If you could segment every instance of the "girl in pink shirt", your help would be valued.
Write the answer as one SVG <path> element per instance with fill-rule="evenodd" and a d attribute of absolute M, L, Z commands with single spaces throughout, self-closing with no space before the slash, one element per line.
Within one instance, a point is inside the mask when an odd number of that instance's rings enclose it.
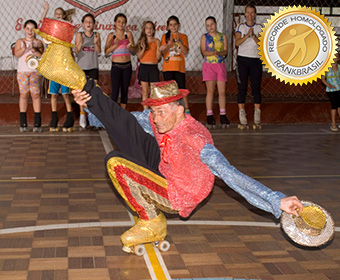
<path fill-rule="evenodd" d="M 18 80 L 20 95 L 19 99 L 20 121 L 20 132 L 27 132 L 27 119 L 26 115 L 28 104 L 29 92 L 31 95 L 32 101 L 35 114 L 34 119 L 34 126 L 33 131 L 36 132 L 41 131 L 41 109 L 40 86 L 40 76 L 38 72 L 29 68 L 26 63 L 26 59 L 30 54 L 41 58 L 44 48 L 41 40 L 36 39 L 34 31 L 37 27 L 37 23 L 33 20 L 27 20 L 24 24 L 25 38 L 18 39 L 15 45 L 15 55 L 18 59 L 17 80 Z"/>

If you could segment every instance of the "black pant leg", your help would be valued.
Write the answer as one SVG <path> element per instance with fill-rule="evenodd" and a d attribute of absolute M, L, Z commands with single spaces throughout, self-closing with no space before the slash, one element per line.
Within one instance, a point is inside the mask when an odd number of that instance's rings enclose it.
<path fill-rule="evenodd" d="M 244 104 L 245 102 L 248 87 L 248 83 L 249 71 L 248 66 L 246 62 L 247 58 L 238 56 L 237 58 L 238 76 L 240 81 L 238 85 L 238 89 L 237 102 L 240 104 Z"/>
<path fill-rule="evenodd" d="M 254 102 L 256 104 L 261 104 L 261 91 L 262 71 L 262 64 L 260 59 L 255 58 L 251 58 L 250 66 L 249 64 L 250 74 L 250 78 L 251 86 Z"/>
<path fill-rule="evenodd" d="M 141 163 L 145 164 L 157 171 L 160 161 L 160 152 L 158 144 L 154 137 L 144 131 L 144 130 L 140 125 L 135 117 L 130 113 L 122 108 L 108 96 L 103 93 L 100 87 L 95 84 L 94 80 L 89 79 L 84 88 L 84 90 L 90 94 L 92 98 L 87 103 L 88 108 L 102 123 L 105 127 L 107 132 L 117 147 L 119 151 L 136 160 Z"/>
<path fill-rule="evenodd" d="M 128 89 L 130 84 L 132 72 L 132 66 L 131 64 L 126 67 L 124 67 L 122 71 L 121 82 L 121 103 L 123 104 L 127 104 L 128 98 Z"/>
<path fill-rule="evenodd" d="M 112 100 L 116 102 L 118 101 L 119 91 L 121 87 L 122 79 L 122 69 L 114 65 L 112 65 L 111 70 L 111 76 L 112 92 L 111 96 Z"/>

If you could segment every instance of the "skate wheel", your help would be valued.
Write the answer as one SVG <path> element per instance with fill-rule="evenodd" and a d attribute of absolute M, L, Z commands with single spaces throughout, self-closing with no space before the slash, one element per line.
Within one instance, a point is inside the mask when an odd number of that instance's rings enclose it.
<path fill-rule="evenodd" d="M 68 127 L 70 128 L 63 127 L 63 132 L 71 132 L 75 131 L 75 128 L 73 127 Z"/>
<path fill-rule="evenodd" d="M 216 125 L 212 125 L 206 124 L 206 128 L 210 130 L 211 129 L 215 129 L 216 127 Z"/>
<path fill-rule="evenodd" d="M 231 126 L 228 124 L 221 124 L 221 128 L 225 129 L 223 128 L 229 128 Z"/>
<path fill-rule="evenodd" d="M 49 131 L 52 132 L 58 132 L 59 130 L 59 128 L 57 127 L 53 128 L 55 127 L 50 127 Z"/>
<path fill-rule="evenodd" d="M 137 255 L 140 256 L 144 255 L 146 251 L 144 246 L 142 245 L 135 245 L 133 248 L 134 255 L 135 254 Z"/>
<path fill-rule="evenodd" d="M 161 241 L 160 240 L 157 246 L 158 247 L 160 251 L 164 252 L 168 251 L 170 247 L 170 243 L 168 241 L 164 240 Z"/>
<path fill-rule="evenodd" d="M 34 127 L 33 130 L 33 132 L 42 132 L 42 128 L 40 127 Z"/>
<path fill-rule="evenodd" d="M 127 253 L 133 253 L 133 249 L 132 251 L 131 247 L 125 246 L 123 246 L 122 250 Z"/>
<path fill-rule="evenodd" d="M 247 130 L 250 128 L 248 127 L 250 126 L 246 125 L 239 124 L 238 127 L 238 129 L 243 130 Z"/>
<path fill-rule="evenodd" d="M 260 125 L 253 124 L 253 130 L 255 130 L 260 129 L 258 130 L 262 129 L 262 126 Z"/>

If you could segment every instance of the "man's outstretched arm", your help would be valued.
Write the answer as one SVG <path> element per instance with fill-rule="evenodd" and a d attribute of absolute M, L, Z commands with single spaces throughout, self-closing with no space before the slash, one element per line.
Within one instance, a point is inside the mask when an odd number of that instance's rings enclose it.
<path fill-rule="evenodd" d="M 283 210 L 284 211 L 290 214 L 298 215 L 298 212 L 302 211 L 303 206 L 296 196 L 286 198 L 286 195 L 280 192 L 272 190 L 257 181 L 242 173 L 229 163 L 229 162 L 217 148 L 210 144 L 206 144 L 203 148 L 200 155 L 202 162 L 206 164 L 214 175 L 220 178 L 230 187 L 245 198 L 248 202 L 256 207 L 271 213 L 277 218 L 279 218 Z"/>

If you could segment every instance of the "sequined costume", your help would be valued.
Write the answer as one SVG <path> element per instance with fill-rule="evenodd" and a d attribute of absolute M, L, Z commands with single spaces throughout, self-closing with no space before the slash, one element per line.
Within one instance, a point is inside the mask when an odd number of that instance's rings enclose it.
<path fill-rule="evenodd" d="M 158 134 L 149 110 L 132 114 L 123 109 L 109 97 L 105 95 L 93 79 L 86 80 L 83 72 L 68 55 L 64 45 L 56 42 L 50 45 L 39 62 L 38 71 L 45 76 L 57 81 L 74 89 L 82 89 L 91 95 L 91 99 L 87 101 L 87 107 L 104 125 L 108 134 L 118 149 L 109 153 L 106 158 L 108 172 L 115 187 L 130 208 L 138 214 L 139 218 L 134 226 L 121 236 L 121 240 L 124 245 L 123 250 L 128 249 L 137 244 L 163 240 L 167 233 L 166 219 L 160 210 L 171 213 L 178 213 L 184 217 L 189 216 L 192 211 L 202 200 L 206 198 L 212 189 L 215 175 L 221 178 L 231 187 L 246 198 L 250 203 L 279 217 L 281 213 L 280 202 L 284 194 L 272 191 L 261 184 L 236 170 L 213 145 L 210 133 L 200 124 L 187 114 L 173 129 L 164 134 Z M 157 106 L 177 100 L 187 95 L 188 91 L 184 89 L 179 89 L 176 83 L 172 81 L 152 84 L 150 97 L 142 102 L 148 101 L 148 106 Z M 42 33 L 46 37 L 51 35 Z M 51 65 L 56 66 L 51 69 Z"/>
<path fill-rule="evenodd" d="M 154 142 L 151 146 L 152 139 L 148 139 L 147 146 L 143 149 L 145 153 L 139 149 L 145 144 L 141 144 L 136 151 L 135 146 L 130 146 L 132 140 L 143 134 L 138 127 L 139 122 L 148 136 L 154 136 L 154 131 L 150 117 L 150 111 L 146 110 L 142 112 L 132 112 L 138 122 L 138 123 L 134 121 L 125 110 L 121 110 L 114 102 L 111 102 L 107 96 L 103 95 L 99 87 L 91 86 L 90 80 L 83 89 L 91 94 L 92 98 L 87 104 L 90 111 L 92 112 L 99 118 L 106 128 L 111 138 L 118 147 L 121 153 L 129 155 L 129 160 L 133 160 L 135 154 L 139 158 L 141 153 L 146 161 L 141 165 L 148 170 L 148 164 L 154 173 L 166 178 L 171 188 L 182 187 L 184 185 L 172 185 L 171 181 L 183 179 L 183 184 L 196 180 L 182 174 L 183 178 L 178 178 L 178 174 L 167 171 L 165 175 L 160 172 L 165 170 L 160 166 L 165 165 L 163 155 L 161 161 L 157 160 L 157 155 L 160 151 L 155 151 L 150 154 L 150 149 L 157 149 Z M 210 178 L 213 174 L 219 177 L 229 186 L 247 199 L 249 203 L 259 208 L 272 213 L 278 218 L 281 214 L 280 205 L 280 201 L 285 195 L 279 192 L 273 191 L 263 185 L 259 182 L 239 172 L 235 167 L 231 166 L 227 159 L 214 147 L 212 143 L 207 143 L 199 147 L 199 155 L 191 160 L 200 161 L 211 170 L 202 168 L 204 175 Z M 189 204 L 197 204 L 209 194 L 212 186 L 212 182 L 208 180 L 203 196 L 195 202 L 191 201 L 188 195 L 182 198 L 180 194 L 173 202 L 170 195 L 170 201 L 173 209 L 178 210 L 183 217 L 188 216 L 194 207 L 185 208 Z M 131 126 L 127 135 L 128 141 L 124 140 L 122 134 L 123 127 L 127 127 L 127 123 Z M 188 151 L 184 153 L 177 153 L 176 156 L 181 158 L 182 161 L 189 160 Z M 172 157 L 171 148 L 165 159 L 166 161 Z M 156 134 L 156 138 L 159 144 L 161 143 L 160 136 Z M 192 123 L 196 122 L 192 117 L 186 116 Z M 195 137 L 192 133 L 192 141 L 196 141 L 198 137 Z M 129 133 L 136 129 L 135 136 Z M 121 118 L 119 122 L 114 121 L 117 117 Z M 108 161 L 112 155 L 108 154 L 107 159 Z M 163 153 L 165 148 L 160 148 Z M 147 159 L 149 156 L 154 160 Z M 200 131 L 195 131 L 198 135 Z M 184 166 L 190 166 L 190 163 Z"/>

